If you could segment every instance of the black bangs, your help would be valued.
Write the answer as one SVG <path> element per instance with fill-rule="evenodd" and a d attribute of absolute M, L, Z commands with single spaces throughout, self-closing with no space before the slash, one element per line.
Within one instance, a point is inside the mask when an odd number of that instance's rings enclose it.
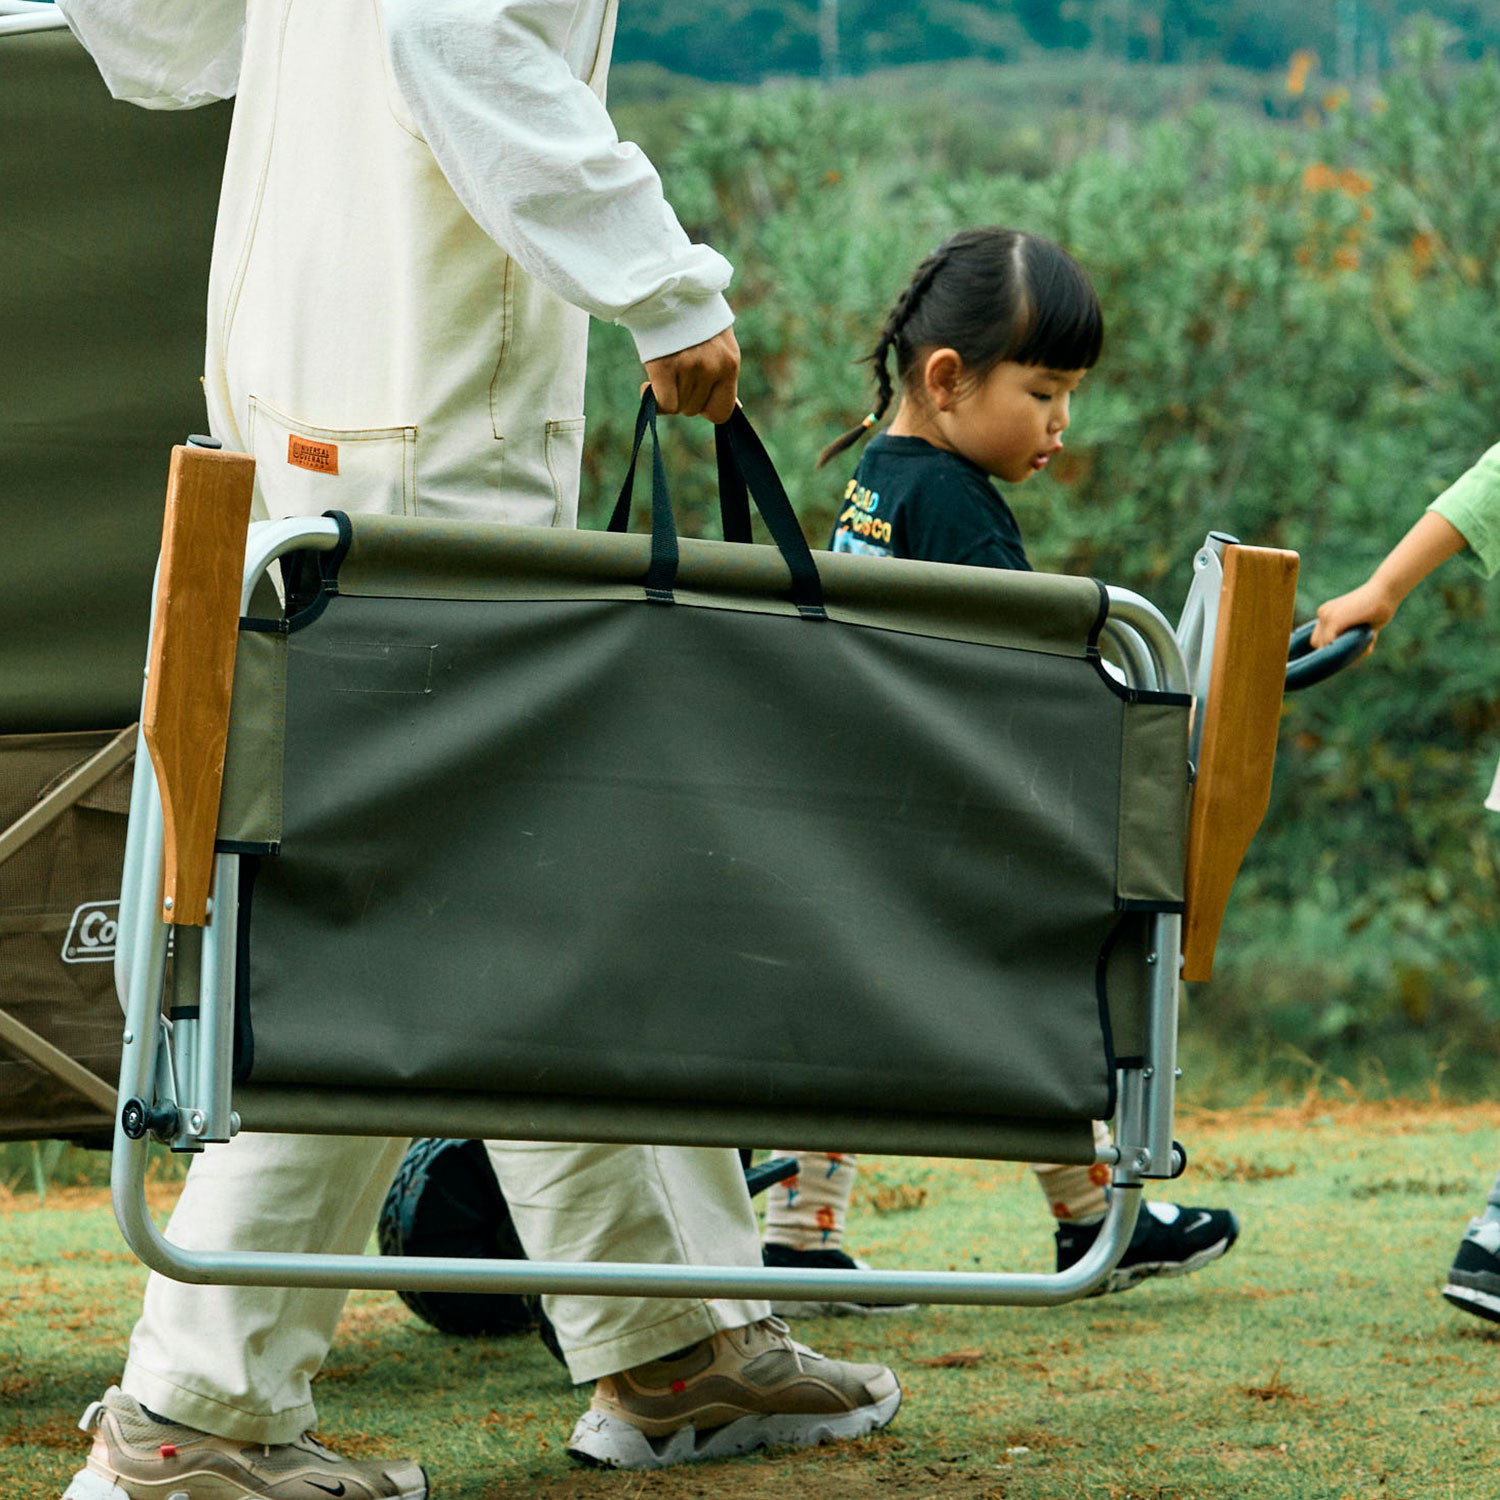
<path fill-rule="evenodd" d="M 1013 229 L 991 226 L 960 231 L 947 239 L 921 263 L 891 309 L 869 358 L 877 384 L 877 402 L 868 416 L 825 448 L 818 461 L 819 467 L 863 438 L 886 412 L 895 390 L 886 362 L 894 354 L 898 379 L 905 385 L 913 380 L 922 351 L 948 347 L 960 355 L 966 380 L 981 380 L 1002 361 L 1066 371 L 1092 369 L 1101 354 L 1104 316 L 1087 275 L 1065 250 L 1049 240 Z"/>
<path fill-rule="evenodd" d="M 1018 250 L 1025 266 L 1026 301 L 1019 317 L 1014 348 L 1002 357 L 1010 361 L 1064 371 L 1093 368 L 1101 353 L 1104 331 L 1102 310 L 1092 285 L 1074 260 L 1051 241 L 1029 235 L 1022 240 Z"/>

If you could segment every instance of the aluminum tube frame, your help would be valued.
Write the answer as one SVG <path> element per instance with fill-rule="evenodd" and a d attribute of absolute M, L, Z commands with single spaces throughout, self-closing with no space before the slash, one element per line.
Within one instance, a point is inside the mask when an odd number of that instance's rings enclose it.
<path fill-rule="evenodd" d="M 143 1196 L 145 1140 L 129 1143 L 131 1162 L 116 1174 L 131 1190 L 124 1204 L 116 1196 L 116 1214 L 128 1244 L 151 1269 L 178 1281 L 203 1284 L 312 1286 L 316 1287 L 584 1295 L 822 1300 L 856 1297 L 863 1302 L 981 1305 L 1057 1305 L 1085 1296 L 1101 1284 L 1130 1242 L 1140 1207 L 1140 1182 L 1118 1180 L 1101 1231 L 1090 1250 L 1067 1271 L 1054 1274 L 869 1270 L 843 1271 L 770 1269 L 724 1266 L 468 1260 L 450 1257 L 388 1257 L 257 1252 L 194 1252 L 175 1246 L 161 1235 L 147 1213 Z"/>
<path fill-rule="evenodd" d="M 1115 1147 L 1099 1155 L 1114 1164 L 1114 1188 L 1105 1220 L 1091 1249 L 1067 1271 L 1053 1274 L 874 1270 L 841 1271 L 722 1266 L 549 1262 L 191 1250 L 170 1243 L 152 1221 L 144 1199 L 148 1139 L 127 1137 L 117 1117 L 111 1193 L 125 1240 L 144 1263 L 161 1274 L 190 1283 L 592 1295 L 753 1298 L 980 1305 L 1053 1305 L 1075 1300 L 1098 1288 L 1126 1250 L 1138 1219 L 1142 1179 L 1170 1175 L 1174 1167 L 1171 1135 L 1179 918 L 1157 916 L 1153 925 L 1154 981 L 1149 985 L 1146 1066 L 1121 1071 Z M 160 810 L 147 757 L 139 762 L 131 814 L 141 793 L 144 834 L 130 846 L 136 862 L 131 889 L 126 1035 L 120 1097 L 152 1101 L 151 1082 L 159 1075 L 164 1030 L 159 1012 L 168 930 L 141 892 L 160 890 Z M 208 1114 L 218 1108 L 232 1023 L 235 855 L 216 859 L 215 902 L 204 936 L 201 988 L 203 1012 L 216 1011 L 216 1019 L 199 1030 L 194 1060 L 196 1089 L 210 1102 L 185 1101 Z M 1132 687 L 1185 691 L 1186 670 L 1169 625 L 1148 601 L 1126 590 L 1110 589 L 1111 618 Z M 287 550 L 333 547 L 338 535 L 330 522 L 285 522 L 252 527 L 246 562 L 244 604 L 261 572 Z M 122 895 L 122 934 L 127 912 Z"/>
<path fill-rule="evenodd" d="M 126 1015 L 119 1106 L 133 1098 L 178 1109 L 180 1128 L 172 1133 L 173 1150 L 198 1151 L 204 1144 L 229 1140 L 234 1131 L 231 1103 L 235 939 L 240 861 L 233 855 L 216 855 L 207 924 L 183 950 L 196 972 L 173 985 L 182 999 L 197 998 L 198 1018 L 171 1025 L 159 1013 L 166 959 L 175 929 L 159 920 L 163 872 L 163 822 L 161 800 L 144 733 L 138 733 L 122 881 L 115 963 L 116 988 Z M 291 550 L 331 550 L 339 540 L 337 524 L 329 519 L 298 519 L 254 524 L 248 529 L 240 608 L 243 615 L 262 576 L 276 559 Z M 168 1037 L 172 1067 L 163 1072 L 155 1055 L 159 1036 Z M 152 1098 L 160 1076 L 172 1079 L 169 1096 Z M 123 1139 L 117 1108 L 116 1141 Z M 151 615 L 155 619 L 155 582 Z"/>
<path fill-rule="evenodd" d="M 1204 703 L 1209 689 L 1216 639 L 1219 606 L 1223 588 L 1223 554 L 1232 543 L 1226 533 L 1210 532 L 1193 559 L 1194 575 L 1175 633 L 1188 671 L 1195 703 Z M 1190 732 L 1189 760 L 1196 767 L 1200 759 L 1203 728 L 1202 715 L 1195 711 Z"/>

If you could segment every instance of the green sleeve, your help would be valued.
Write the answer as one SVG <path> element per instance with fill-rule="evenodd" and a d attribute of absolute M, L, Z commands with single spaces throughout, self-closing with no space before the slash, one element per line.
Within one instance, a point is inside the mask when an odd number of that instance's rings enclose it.
<path fill-rule="evenodd" d="M 1471 561 L 1486 578 L 1493 578 L 1500 570 L 1500 445 L 1495 445 L 1428 507 L 1440 514 L 1462 534 L 1468 546 Z"/>

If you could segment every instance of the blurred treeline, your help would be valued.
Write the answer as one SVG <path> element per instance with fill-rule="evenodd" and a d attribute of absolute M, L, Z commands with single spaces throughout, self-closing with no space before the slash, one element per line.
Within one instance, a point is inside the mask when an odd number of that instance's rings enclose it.
<path fill-rule="evenodd" d="M 913 98 L 807 85 L 706 91 L 637 121 L 688 231 L 731 257 L 745 403 L 776 458 L 811 539 L 822 545 L 848 465 L 812 472 L 818 449 L 870 407 L 868 371 L 857 364 L 915 263 L 952 229 L 991 222 L 1023 226 L 1059 238 L 1093 275 L 1109 319 L 1105 355 L 1076 402 L 1067 451 L 1048 472 L 1009 493 L 1037 566 L 1136 587 L 1176 618 L 1196 547 L 1210 527 L 1302 553 L 1299 617 L 1360 581 L 1427 503 L 1500 436 L 1500 69 L 1445 60 L 1438 31 L 1424 27 L 1365 103 L 1319 87 L 1304 61 L 1282 80 L 1304 112 L 1294 123 L 1252 125 L 1212 107 L 1049 162 L 1026 121 L 982 145 L 955 128 L 963 87 Z M 1456 559 L 1408 601 L 1371 661 L 1287 703 L 1272 809 L 1235 892 L 1213 982 L 1196 992 L 1194 1030 L 1263 1079 L 1284 1072 L 1411 1088 L 1438 1075 L 1460 1091 L 1492 1091 L 1500 1014 L 1500 893 L 1492 818 L 1480 806 L 1500 751 L 1500 659 L 1493 620 L 1496 589 Z M 619 477 L 641 370 L 621 329 L 598 329 L 593 343 L 583 524 L 600 524 Z M 711 444 L 706 423 L 670 423 L 667 452 L 684 532 L 712 532 Z"/>
<path fill-rule="evenodd" d="M 615 57 L 619 62 L 649 62 L 717 81 L 758 82 L 769 76 L 859 74 L 900 65 L 968 58 L 1013 63 L 1047 53 L 1086 53 L 1173 65 L 1217 62 L 1248 69 L 1278 68 L 1294 49 L 1316 50 L 1343 79 L 1387 65 L 1413 7 L 1402 0 L 1016 0 L 1008 5 L 995 0 L 726 0 L 711 7 L 685 0 L 655 0 L 654 4 L 621 7 Z M 1421 11 L 1451 28 L 1463 53 L 1472 59 L 1500 43 L 1500 5 L 1494 0 L 1427 0 Z"/>

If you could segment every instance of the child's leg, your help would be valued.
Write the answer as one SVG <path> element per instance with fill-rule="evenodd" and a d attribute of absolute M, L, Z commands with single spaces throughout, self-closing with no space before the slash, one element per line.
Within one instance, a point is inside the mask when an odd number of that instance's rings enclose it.
<path fill-rule="evenodd" d="M 1236 1240 L 1240 1226 L 1230 1210 L 1213 1208 L 1185 1208 L 1172 1203 L 1144 1201 L 1132 1238 L 1099 1292 L 1121 1292 L 1150 1277 L 1183 1275 L 1201 1268 L 1226 1253 Z M 1038 1180 L 1060 1225 L 1055 1232 L 1058 1272 L 1069 1268 L 1093 1246 L 1107 1207 L 1111 1169 L 1102 1163 L 1091 1166 L 1053 1166 L 1033 1164 Z M 1097 1121 L 1093 1123 L 1096 1148 L 1104 1149 L 1113 1143 L 1108 1125 Z"/>
<path fill-rule="evenodd" d="M 858 1160 L 855 1154 L 796 1151 L 773 1155 L 794 1154 L 799 1161 L 799 1172 L 767 1189 L 764 1243 L 796 1250 L 828 1250 L 840 1248 Z"/>
<path fill-rule="evenodd" d="M 1039 1186 L 1046 1197 L 1054 1217 L 1066 1224 L 1086 1224 L 1101 1220 L 1107 1209 L 1107 1190 L 1111 1175 L 1110 1167 L 1101 1163 L 1086 1165 L 1056 1165 L 1035 1163 L 1033 1168 Z M 1107 1147 L 1113 1142 L 1110 1130 L 1104 1122 L 1094 1121 L 1095 1148 Z"/>

